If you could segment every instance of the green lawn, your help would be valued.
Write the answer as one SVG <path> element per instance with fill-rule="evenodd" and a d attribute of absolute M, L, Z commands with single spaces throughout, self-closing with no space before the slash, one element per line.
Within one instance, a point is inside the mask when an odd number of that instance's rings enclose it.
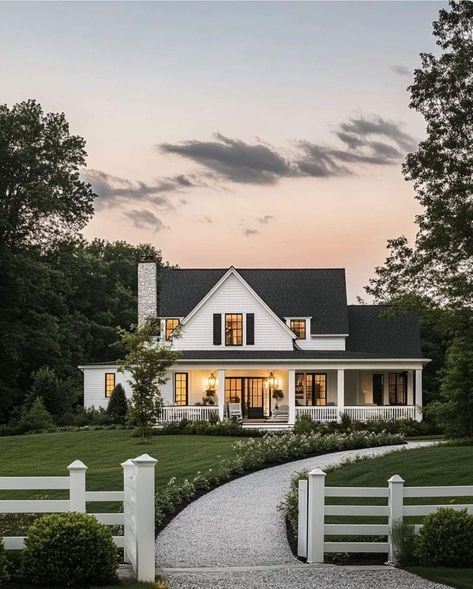
<path fill-rule="evenodd" d="M 473 485 L 473 446 L 443 446 L 422 448 L 395 452 L 368 460 L 364 460 L 347 464 L 328 473 L 326 479 L 326 486 L 387 486 L 387 479 L 398 473 L 405 481 L 406 486 Z M 449 585 L 458 589 L 473 589 L 473 569 L 457 569 L 416 567 L 408 570 L 430 580 Z M 432 503 L 436 504 L 463 503 L 473 503 L 473 498 L 458 497 L 454 498 L 414 499 L 408 500 L 405 503 Z M 327 503 L 386 504 L 386 499 L 344 499 L 332 498 Z M 362 517 L 359 523 L 384 523 L 386 519 Z M 353 518 L 336 517 L 326 519 L 332 523 L 353 522 Z M 421 518 L 408 518 L 409 523 L 420 522 Z"/>
<path fill-rule="evenodd" d="M 457 589 L 473 589 L 473 568 L 467 569 L 437 568 L 414 567 L 407 569 L 411 572 L 434 582 L 451 586 Z"/>
<path fill-rule="evenodd" d="M 121 490 L 123 483 L 123 476 L 120 464 L 128 458 L 134 458 L 143 453 L 147 453 L 159 460 L 156 468 L 156 484 L 158 489 L 174 476 L 179 480 L 194 476 L 197 471 L 214 467 L 219 461 L 233 454 L 232 444 L 238 438 L 210 436 L 160 435 L 152 437 L 149 442 L 143 444 L 131 436 L 131 430 L 103 430 L 2 437 L 0 441 L 0 476 L 39 476 L 68 475 L 67 465 L 78 458 L 88 466 L 87 475 L 87 490 Z M 1 498 L 19 497 L 18 492 L 1 492 Z M 40 493 L 57 497 L 57 493 L 45 491 Z"/>

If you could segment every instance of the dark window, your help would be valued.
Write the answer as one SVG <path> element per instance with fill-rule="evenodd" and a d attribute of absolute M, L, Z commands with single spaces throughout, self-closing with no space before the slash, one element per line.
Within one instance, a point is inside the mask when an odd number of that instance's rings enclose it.
<path fill-rule="evenodd" d="M 316 405 L 323 406 L 327 404 L 327 373 L 296 373 L 296 404 L 303 405 L 312 406 Z"/>
<path fill-rule="evenodd" d="M 253 313 L 248 313 L 246 316 L 246 344 L 249 345 L 254 345 L 255 341 L 254 333 L 255 321 L 255 317 Z"/>
<path fill-rule="evenodd" d="M 298 339 L 306 339 L 306 321 L 303 319 L 291 319 L 290 322 L 290 328 L 295 334 Z"/>
<path fill-rule="evenodd" d="M 180 323 L 180 319 L 166 319 L 165 322 L 165 339 L 169 341 L 172 337 L 174 330 L 178 327 Z"/>
<path fill-rule="evenodd" d="M 177 405 L 186 406 L 188 403 L 188 373 L 175 373 L 175 404 Z"/>
<path fill-rule="evenodd" d="M 221 345 L 221 315 L 219 314 L 214 314 L 213 317 L 213 344 L 216 345 Z"/>
<path fill-rule="evenodd" d="M 389 373 L 388 378 L 389 400 L 389 405 L 407 405 L 407 373 Z"/>
<path fill-rule="evenodd" d="M 241 346 L 243 343 L 243 314 L 225 314 L 225 346 Z"/>
<path fill-rule="evenodd" d="M 115 387 L 115 382 L 116 374 L 114 373 L 106 373 L 105 376 L 105 396 L 110 398 Z"/>

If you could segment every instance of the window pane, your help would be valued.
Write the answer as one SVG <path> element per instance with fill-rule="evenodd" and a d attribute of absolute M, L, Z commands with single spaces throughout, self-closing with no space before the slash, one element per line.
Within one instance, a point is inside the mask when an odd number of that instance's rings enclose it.
<path fill-rule="evenodd" d="M 298 320 L 290 320 L 290 327 L 291 329 L 299 339 L 305 339 L 306 337 L 306 321 L 297 319 Z"/>
<path fill-rule="evenodd" d="M 166 340 L 170 340 L 174 331 L 179 325 L 181 320 L 177 319 L 166 319 L 165 324 L 165 336 Z"/>
<path fill-rule="evenodd" d="M 407 405 L 407 379 L 406 374 L 402 373 L 389 373 L 388 378 L 389 400 L 390 405 Z"/>
<path fill-rule="evenodd" d="M 184 405 L 184 406 L 188 404 L 188 373 L 175 373 L 175 404 L 178 405 Z"/>
<path fill-rule="evenodd" d="M 110 398 L 115 387 L 115 373 L 106 373 L 105 376 L 105 396 Z"/>
<path fill-rule="evenodd" d="M 225 346 L 238 346 L 242 345 L 243 339 L 243 314 L 225 314 Z"/>

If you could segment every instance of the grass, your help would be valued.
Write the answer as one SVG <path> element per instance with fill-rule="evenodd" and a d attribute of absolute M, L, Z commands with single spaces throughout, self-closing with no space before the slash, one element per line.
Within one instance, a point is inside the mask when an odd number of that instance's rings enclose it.
<path fill-rule="evenodd" d="M 465 569 L 441 568 L 413 567 L 406 570 L 434 582 L 451 586 L 457 589 L 473 589 L 473 568 Z"/>
<path fill-rule="evenodd" d="M 0 442 L 0 476 L 63 476 L 68 474 L 67 467 L 73 460 L 80 459 L 87 465 L 87 490 L 119 490 L 123 488 L 123 473 L 120 464 L 127 459 L 147 453 L 159 460 L 156 466 L 156 486 L 157 490 L 168 482 L 171 477 L 175 477 L 179 480 L 194 476 L 197 471 L 214 467 L 225 458 L 233 455 L 232 443 L 240 438 L 211 436 L 163 435 L 153 436 L 148 443 L 143 444 L 136 438 L 132 438 L 130 430 L 102 430 L 1 437 Z M 15 491 L 0 492 L 1 499 L 31 497 L 32 493 Z M 61 491 L 41 491 L 40 494 L 53 498 L 64 496 Z M 100 511 L 111 508 L 108 504 L 100 504 Z"/>

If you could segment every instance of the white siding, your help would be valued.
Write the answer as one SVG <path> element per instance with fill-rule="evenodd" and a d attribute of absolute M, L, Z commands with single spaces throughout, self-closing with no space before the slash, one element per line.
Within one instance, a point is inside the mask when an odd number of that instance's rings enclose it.
<path fill-rule="evenodd" d="M 293 350 L 293 339 L 287 332 L 280 320 L 272 316 L 244 285 L 234 275 L 230 275 L 213 295 L 182 328 L 182 336 L 174 341 L 174 348 L 180 350 L 231 350 L 237 352 L 241 350 Z M 213 345 L 213 313 L 219 313 L 223 315 L 227 313 L 255 313 L 255 345 L 246 346 L 246 325 L 245 316 L 243 320 L 243 346 L 233 347 L 225 347 L 222 331 L 222 345 L 218 346 Z M 222 330 L 224 322 L 224 317 L 222 317 Z"/>
<path fill-rule="evenodd" d="M 310 336 L 310 334 L 306 340 L 297 339 L 297 344 L 301 349 L 308 350 L 345 350 L 345 336 Z"/>
<path fill-rule="evenodd" d="M 106 408 L 109 400 L 105 395 L 105 373 L 116 373 L 115 383 L 120 384 L 124 387 L 127 398 L 131 397 L 131 388 L 127 381 L 131 376 L 117 371 L 116 367 L 104 367 L 87 367 L 83 369 L 84 379 L 84 407 L 87 409 L 92 407 L 99 408 Z"/>

